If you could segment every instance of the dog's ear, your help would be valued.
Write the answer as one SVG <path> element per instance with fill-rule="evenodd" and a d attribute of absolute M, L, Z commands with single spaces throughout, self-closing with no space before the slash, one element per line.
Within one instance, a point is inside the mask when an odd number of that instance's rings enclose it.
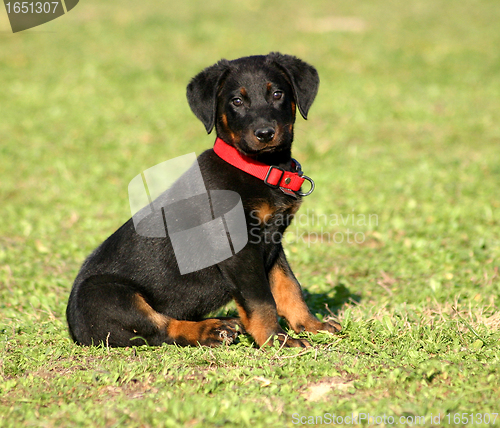
<path fill-rule="evenodd" d="M 187 87 L 187 97 L 190 107 L 194 113 L 203 123 L 208 133 L 210 133 L 215 125 L 215 121 L 217 108 L 217 94 L 224 78 L 229 70 L 229 62 L 226 60 L 222 60 L 217 63 L 205 69 L 193 78 Z"/>
<path fill-rule="evenodd" d="M 290 81 L 293 89 L 296 103 L 303 118 L 307 119 L 308 112 L 317 94 L 319 83 L 319 77 L 315 68 L 305 62 L 294 56 L 281 54 L 277 52 L 273 52 L 268 55 L 269 60 L 283 70 Z"/>

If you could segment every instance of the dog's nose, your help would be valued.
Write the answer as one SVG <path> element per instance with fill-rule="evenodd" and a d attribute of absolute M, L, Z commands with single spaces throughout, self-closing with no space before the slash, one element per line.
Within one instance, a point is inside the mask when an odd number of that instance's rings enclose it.
<path fill-rule="evenodd" d="M 266 143 L 272 140 L 275 134 L 275 130 L 271 127 L 267 127 L 265 128 L 261 128 L 254 131 L 254 134 L 259 141 L 265 143 Z"/>

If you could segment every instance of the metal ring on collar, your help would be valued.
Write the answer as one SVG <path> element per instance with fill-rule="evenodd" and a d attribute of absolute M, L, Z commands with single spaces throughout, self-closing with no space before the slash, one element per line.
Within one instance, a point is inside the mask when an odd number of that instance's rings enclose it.
<path fill-rule="evenodd" d="M 315 184 L 313 180 L 309 177 L 305 175 L 301 175 L 303 176 L 301 177 L 310 182 L 311 186 L 310 190 L 308 192 L 304 193 L 300 192 L 300 190 L 296 192 L 300 196 L 307 196 L 311 194 L 314 190 L 315 188 Z"/>

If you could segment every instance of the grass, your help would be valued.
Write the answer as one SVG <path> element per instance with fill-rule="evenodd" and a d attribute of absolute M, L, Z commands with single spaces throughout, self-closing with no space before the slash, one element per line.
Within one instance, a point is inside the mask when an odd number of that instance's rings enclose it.
<path fill-rule="evenodd" d="M 10 34 L 6 16 L 0 15 L 0 103 L 2 110 L 0 125 L 0 427 L 112 426 L 217 426 L 288 427 L 329 421 L 309 418 L 326 414 L 392 416 L 402 425 L 419 424 L 418 415 L 427 418 L 422 426 L 441 425 L 475 426 L 500 409 L 499 356 L 500 162 L 500 57 L 499 8 L 494 0 L 379 2 L 278 1 L 146 2 L 87 0 L 63 17 L 24 33 Z M 232 58 L 276 50 L 297 55 L 318 67 L 322 83 L 308 121 L 297 122 L 294 154 L 318 186 L 306 200 L 287 236 L 287 255 L 306 292 L 308 304 L 319 317 L 336 316 L 345 327 L 341 336 L 318 335 L 310 338 L 315 348 L 305 351 L 273 347 L 259 351 L 245 335 L 236 345 L 220 349 L 166 347 L 117 349 L 76 347 L 68 337 L 64 312 L 71 284 L 85 256 L 128 218 L 127 184 L 138 172 L 167 159 L 208 148 L 213 141 L 189 110 L 185 97 L 185 85 L 197 71 L 223 57 Z"/>

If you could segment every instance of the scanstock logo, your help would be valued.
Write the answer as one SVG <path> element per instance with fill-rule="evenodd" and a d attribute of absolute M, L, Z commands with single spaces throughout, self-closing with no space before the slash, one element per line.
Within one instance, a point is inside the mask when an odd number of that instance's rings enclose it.
<path fill-rule="evenodd" d="M 237 192 L 226 190 L 206 190 L 195 152 L 160 163 L 146 170 L 132 179 L 128 187 L 129 199 L 135 231 L 141 236 L 153 238 L 163 238 L 168 236 L 172 244 L 179 270 L 182 275 L 208 267 L 227 259 L 244 248 L 248 240 L 247 227 L 241 199 Z"/>
<path fill-rule="evenodd" d="M 70 11 L 78 4 L 79 0 L 59 0 L 55 1 L 43 0 L 18 1 L 14 0 L 3 0 L 13 33 L 18 32 L 35 27 L 50 21 L 59 17 Z"/>

